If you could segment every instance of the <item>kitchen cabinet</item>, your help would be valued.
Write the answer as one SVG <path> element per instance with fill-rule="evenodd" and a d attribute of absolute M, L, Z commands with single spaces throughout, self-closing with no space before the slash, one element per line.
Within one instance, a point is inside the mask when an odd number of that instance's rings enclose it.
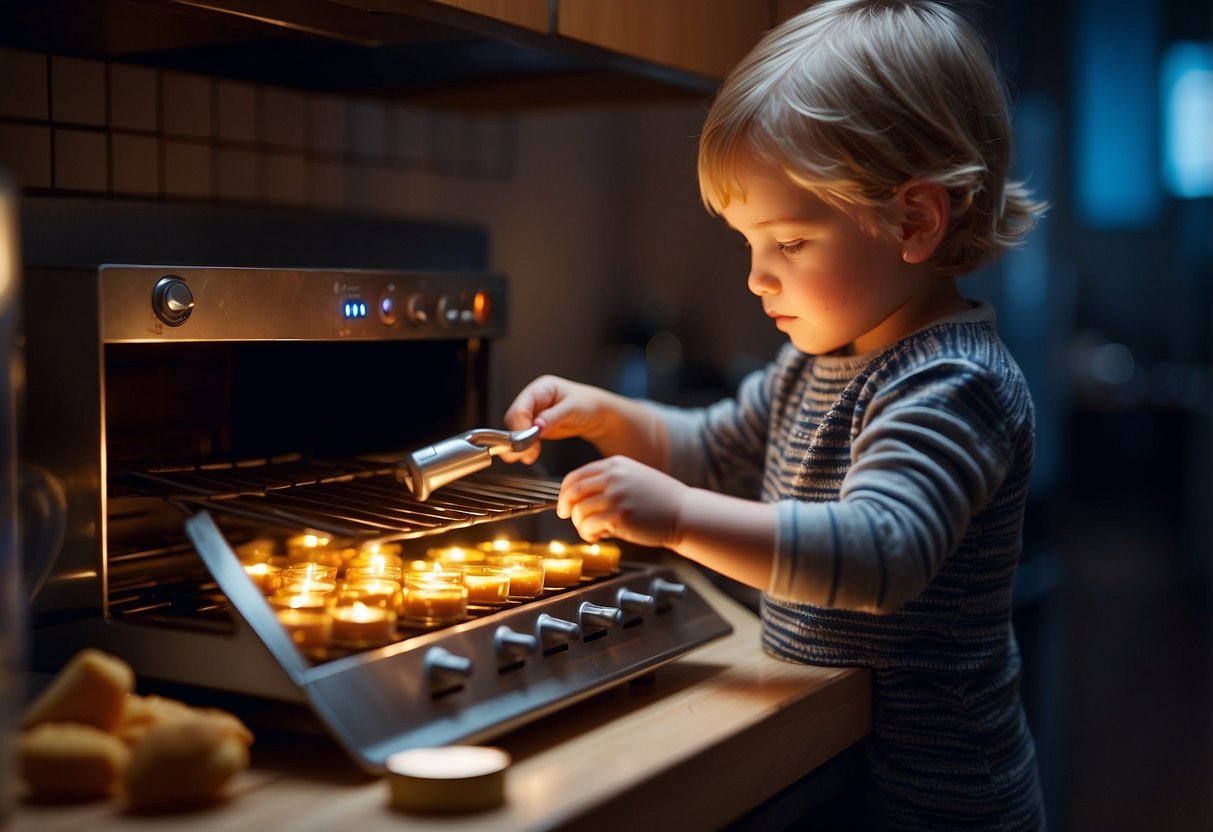
<path fill-rule="evenodd" d="M 32 4 L 0 4 L 0 47 L 117 61 L 317 91 L 366 94 L 435 105 L 506 108 L 669 98 L 700 100 L 711 95 L 728 70 L 776 22 L 805 0 L 435 0 L 47 0 Z"/>

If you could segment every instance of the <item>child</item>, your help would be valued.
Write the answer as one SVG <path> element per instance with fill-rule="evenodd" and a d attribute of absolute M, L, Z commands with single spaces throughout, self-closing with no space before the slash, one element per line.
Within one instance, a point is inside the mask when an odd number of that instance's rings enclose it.
<path fill-rule="evenodd" d="M 524 388 L 504 417 L 512 430 L 539 424 L 544 439 L 584 436 L 604 455 L 565 477 L 556 509 L 589 541 L 610 537 L 670 550 L 764 591 L 761 610 L 764 649 L 791 662 L 871 667 L 873 684 L 872 733 L 866 742 L 868 823 L 888 829 L 1036 829 L 1044 825 L 1034 748 L 1018 696 L 1020 661 L 1010 622 L 1012 582 L 1020 552 L 1025 497 L 1034 444 L 1033 410 L 1024 378 L 999 339 L 989 305 L 964 300 L 954 281 L 1020 242 L 1043 207 L 1009 177 L 1010 125 L 1002 87 L 979 38 L 957 13 L 929 0 L 837 0 L 817 4 L 774 30 L 734 69 L 714 100 L 699 143 L 699 176 L 704 203 L 744 237 L 752 253 L 748 286 L 789 341 L 772 364 L 744 379 L 736 397 L 701 410 L 677 410 L 546 375 Z M 513 458 L 533 463 L 537 446 Z"/>

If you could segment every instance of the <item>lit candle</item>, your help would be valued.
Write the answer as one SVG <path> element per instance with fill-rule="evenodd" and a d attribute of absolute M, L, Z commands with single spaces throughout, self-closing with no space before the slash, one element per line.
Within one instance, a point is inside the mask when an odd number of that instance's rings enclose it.
<path fill-rule="evenodd" d="M 331 634 L 331 620 L 328 614 L 320 610 L 287 608 L 277 610 L 276 614 L 279 622 L 284 627 L 294 643 L 302 650 L 321 648 L 327 645 Z"/>
<path fill-rule="evenodd" d="M 509 596 L 513 598 L 532 598 L 542 593 L 544 584 L 544 558 L 538 555 L 516 553 L 490 555 L 490 563 L 502 567 L 510 579 Z"/>
<path fill-rule="evenodd" d="M 279 588 L 282 584 L 281 571 L 278 567 L 265 563 L 252 563 L 244 565 L 244 569 L 247 574 L 264 594 L 268 594 Z"/>
<path fill-rule="evenodd" d="M 463 568 L 463 578 L 468 594 L 468 603 L 489 606 L 497 606 L 507 603 L 510 592 L 511 579 L 509 575 L 502 567 L 472 565 Z"/>
<path fill-rule="evenodd" d="M 413 573 L 408 576 L 406 593 L 404 599 L 404 612 L 407 619 L 427 625 L 453 623 L 466 617 L 468 591 L 459 573 L 444 572 L 440 573 Z"/>
<path fill-rule="evenodd" d="M 331 611 L 331 635 L 333 642 L 348 646 L 362 647 L 385 644 L 393 640 L 395 634 L 396 614 L 395 610 L 379 606 L 366 604 L 356 600 L 351 603 L 335 605 Z"/>
<path fill-rule="evenodd" d="M 399 555 L 385 552 L 372 552 L 362 551 L 346 562 L 346 568 L 369 569 L 375 570 L 380 574 L 394 569 L 400 571 L 403 567 L 403 560 Z"/>
<path fill-rule="evenodd" d="M 485 553 L 476 549 L 470 549 L 456 546 L 448 547 L 432 548 L 427 551 L 427 557 L 431 560 L 447 565 L 472 564 L 484 563 L 486 559 Z"/>
<path fill-rule="evenodd" d="M 364 578 L 362 579 L 349 579 L 339 587 L 334 602 L 337 606 L 354 601 L 361 603 L 378 606 L 398 611 L 402 603 L 402 587 L 400 581 L 381 578 Z"/>
<path fill-rule="evenodd" d="M 302 582 L 315 582 L 334 583 L 337 570 L 335 566 L 313 562 L 307 562 L 293 565 L 282 569 L 282 580 L 284 584 L 292 584 Z"/>
<path fill-rule="evenodd" d="M 594 543 L 577 546 L 575 551 L 582 556 L 582 574 L 594 576 L 605 575 L 618 571 L 621 554 L 619 546 L 611 543 Z"/>
<path fill-rule="evenodd" d="M 250 564 L 266 562 L 274 555 L 276 544 L 272 538 L 258 537 L 236 547 L 235 552 L 243 563 Z"/>
<path fill-rule="evenodd" d="M 331 594 L 335 588 L 334 583 L 305 580 L 298 582 L 285 584 L 270 595 L 269 600 L 271 605 L 279 608 L 314 609 L 325 607 Z"/>
<path fill-rule="evenodd" d="M 496 539 L 496 540 L 480 542 L 476 544 L 476 548 L 489 554 L 498 554 L 516 552 L 526 553 L 530 551 L 532 543 L 524 541 L 519 541 L 508 539 Z"/>
<path fill-rule="evenodd" d="M 582 559 L 579 555 L 569 551 L 569 547 L 561 541 L 551 541 L 546 548 L 543 558 L 545 587 L 562 588 L 576 585 L 580 582 L 582 567 Z"/>
<path fill-rule="evenodd" d="M 327 535 L 312 533 L 305 533 L 292 536 L 286 540 L 287 554 L 290 560 L 297 563 L 308 562 L 322 563 L 334 566 L 340 565 L 340 552 L 331 548 L 333 540 Z"/>
<path fill-rule="evenodd" d="M 348 581 L 382 579 L 400 582 L 404 574 L 401 566 L 381 564 L 374 566 L 370 565 L 350 566 L 345 570 L 345 579 Z"/>

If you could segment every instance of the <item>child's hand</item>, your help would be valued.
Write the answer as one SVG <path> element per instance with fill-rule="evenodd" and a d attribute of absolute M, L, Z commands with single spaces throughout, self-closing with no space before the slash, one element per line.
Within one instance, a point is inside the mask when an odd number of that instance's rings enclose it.
<path fill-rule="evenodd" d="M 575 437 L 592 439 L 604 430 L 603 401 L 608 396 L 605 392 L 592 386 L 576 383 L 553 375 L 544 375 L 531 382 L 517 396 L 506 412 L 504 419 L 505 426 L 511 430 L 523 430 L 534 425 L 540 426 L 540 439 L 561 439 Z M 540 454 L 541 443 L 537 442 L 525 451 L 501 453 L 500 458 L 507 462 L 534 463 Z"/>
<path fill-rule="evenodd" d="M 690 489 L 678 480 L 627 457 L 615 456 L 590 463 L 569 473 L 563 481 L 556 510 L 559 517 L 571 518 L 580 536 L 589 543 L 608 536 L 644 546 L 674 548 L 679 537 L 679 519 L 683 501 Z"/>

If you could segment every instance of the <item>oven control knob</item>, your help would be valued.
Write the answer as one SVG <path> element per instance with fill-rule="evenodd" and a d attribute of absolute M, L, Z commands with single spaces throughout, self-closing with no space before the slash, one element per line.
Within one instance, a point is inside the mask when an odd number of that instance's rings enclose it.
<path fill-rule="evenodd" d="M 617 593 L 616 602 L 620 608 L 629 613 L 635 615 L 651 612 L 655 607 L 656 599 L 651 595 L 635 592 L 622 587 Z"/>
<path fill-rule="evenodd" d="M 616 607 L 599 606 L 588 602 L 583 602 L 579 608 L 579 616 L 584 627 L 607 628 L 622 623 L 623 615 L 622 610 Z"/>
<path fill-rule="evenodd" d="M 515 631 L 503 625 L 497 628 L 494 637 L 494 644 L 498 655 L 504 658 L 521 658 L 536 651 L 538 647 L 538 639 L 532 635 Z"/>
<path fill-rule="evenodd" d="M 419 326 L 425 323 L 429 320 L 429 315 L 427 307 L 426 298 L 423 293 L 414 293 L 407 298 L 405 304 L 405 317 L 410 324 Z"/>
<path fill-rule="evenodd" d="M 661 578 L 654 578 L 650 585 L 650 593 L 654 596 L 657 606 L 669 606 L 673 601 L 685 599 L 687 593 L 687 588 L 685 584 L 668 581 Z"/>
<path fill-rule="evenodd" d="M 184 280 L 176 276 L 171 275 L 161 278 L 153 289 L 152 304 L 156 316 L 167 325 L 176 327 L 184 323 L 191 313 L 195 303 L 192 292 Z"/>
<path fill-rule="evenodd" d="M 545 613 L 539 616 L 537 620 L 537 633 L 540 641 L 545 649 L 559 646 L 573 641 L 581 636 L 581 628 L 577 623 L 554 617 Z"/>
<path fill-rule="evenodd" d="M 462 313 L 458 296 L 443 294 L 438 299 L 436 306 L 437 325 L 447 328 L 454 327 L 461 322 Z"/>
<path fill-rule="evenodd" d="M 454 654 L 442 647 L 436 646 L 429 649 L 425 655 L 424 663 L 426 674 L 433 685 L 441 685 L 457 683 L 470 676 L 472 669 L 472 662 L 469 658 Z"/>

